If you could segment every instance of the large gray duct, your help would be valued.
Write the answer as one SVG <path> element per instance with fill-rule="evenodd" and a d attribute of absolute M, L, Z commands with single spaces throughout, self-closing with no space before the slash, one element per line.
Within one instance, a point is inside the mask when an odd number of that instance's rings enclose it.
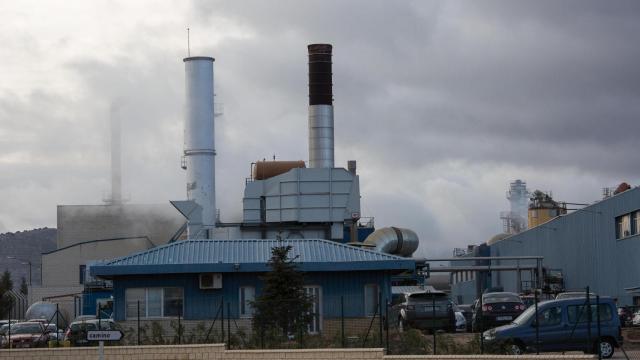
<path fill-rule="evenodd" d="M 366 245 L 375 246 L 375 250 L 380 252 L 407 257 L 411 256 L 417 249 L 419 244 L 419 240 L 417 235 L 413 230 L 394 227 L 385 227 L 377 230 L 370 234 L 363 243 Z"/>

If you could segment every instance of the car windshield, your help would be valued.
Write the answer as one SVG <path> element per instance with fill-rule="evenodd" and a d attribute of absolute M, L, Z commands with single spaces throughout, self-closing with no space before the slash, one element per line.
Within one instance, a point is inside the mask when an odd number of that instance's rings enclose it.
<path fill-rule="evenodd" d="M 8 332 L 9 326 L 9 324 L 5 324 L 0 327 L 0 335 L 4 335 Z"/>
<path fill-rule="evenodd" d="M 409 300 L 415 302 L 423 302 L 432 301 L 434 300 L 438 302 L 448 302 L 448 298 L 447 294 L 441 293 L 415 293 L 417 294 L 412 294 L 409 296 Z"/>
<path fill-rule="evenodd" d="M 527 323 L 533 316 L 535 312 L 535 307 L 530 307 L 526 310 L 512 322 L 515 324 L 520 325 Z"/>
<path fill-rule="evenodd" d="M 521 300 L 517 295 L 513 294 L 506 293 L 502 293 L 500 294 L 488 294 L 483 296 L 483 302 L 484 304 L 493 303 L 516 302 L 520 303 L 522 301 Z"/>
<path fill-rule="evenodd" d="M 578 298 L 586 297 L 586 293 L 584 292 L 568 292 L 564 293 L 561 293 L 556 296 L 556 299 Z M 595 300 L 596 294 L 592 293 L 591 293 L 589 295 L 590 298 L 594 298 Z"/>
<path fill-rule="evenodd" d="M 87 322 L 81 322 L 77 323 L 72 323 L 70 327 L 72 331 L 78 331 L 82 330 L 85 331 L 96 330 L 97 328 L 96 324 L 95 323 Z"/>
<path fill-rule="evenodd" d="M 20 324 L 16 324 L 11 327 L 11 333 L 14 334 L 33 334 L 42 333 L 42 329 L 39 323 L 18 323 Z"/>

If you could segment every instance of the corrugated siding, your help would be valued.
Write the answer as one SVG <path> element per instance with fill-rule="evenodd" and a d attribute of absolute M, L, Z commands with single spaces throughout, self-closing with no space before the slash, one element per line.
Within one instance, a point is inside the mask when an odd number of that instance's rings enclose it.
<path fill-rule="evenodd" d="M 122 277 L 114 281 L 114 313 L 115 320 L 125 320 L 125 296 L 126 288 L 147 287 L 184 287 L 184 318 L 193 320 L 200 319 L 213 319 L 223 298 L 226 313 L 226 303 L 230 302 L 231 314 L 233 318 L 238 318 L 239 286 L 255 286 L 257 296 L 262 292 L 261 274 L 243 273 L 223 274 L 223 289 L 217 290 L 200 290 L 197 274 L 180 274 L 164 276 L 148 276 Z M 390 276 L 387 272 L 380 271 L 374 272 L 366 272 L 362 271 L 345 273 L 310 273 L 305 275 L 305 284 L 321 286 L 322 292 L 322 310 L 323 318 L 339 318 L 341 314 L 341 296 L 344 297 L 344 317 L 364 317 L 364 285 L 369 284 L 378 284 L 382 292 L 383 302 L 391 299 Z"/>
<path fill-rule="evenodd" d="M 590 285 L 592 290 L 601 295 L 607 295 L 618 298 L 621 304 L 631 304 L 633 298 L 623 289 L 627 287 L 640 286 L 640 236 L 636 235 L 622 240 L 615 240 L 615 217 L 640 209 L 640 188 L 635 188 L 609 199 L 556 219 L 525 232 L 505 239 L 491 246 L 491 256 L 520 256 L 537 255 L 544 256 L 544 267 L 562 269 L 565 280 L 565 288 L 570 289 L 580 289 Z M 503 272 L 500 276 L 500 281 L 506 290 L 514 291 L 516 282 L 515 272 Z"/>

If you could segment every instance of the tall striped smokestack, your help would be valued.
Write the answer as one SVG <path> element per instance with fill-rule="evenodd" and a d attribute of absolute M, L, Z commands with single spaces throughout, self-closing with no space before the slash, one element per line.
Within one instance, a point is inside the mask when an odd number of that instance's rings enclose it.
<path fill-rule="evenodd" d="M 332 45 L 328 44 L 313 44 L 308 45 L 309 67 L 309 168 L 334 168 L 334 130 L 332 84 Z"/>

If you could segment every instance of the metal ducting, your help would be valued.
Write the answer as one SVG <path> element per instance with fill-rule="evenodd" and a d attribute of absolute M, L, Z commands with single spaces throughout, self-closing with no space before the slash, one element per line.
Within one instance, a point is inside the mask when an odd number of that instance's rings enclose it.
<path fill-rule="evenodd" d="M 381 252 L 406 257 L 410 257 L 417 249 L 419 244 L 419 240 L 417 235 L 413 230 L 394 227 L 387 227 L 376 230 L 367 237 L 363 243 L 365 245 L 375 246 L 375 250 Z"/>
<path fill-rule="evenodd" d="M 301 160 L 297 161 L 259 161 L 255 163 L 253 168 L 252 174 L 253 180 L 262 180 L 270 178 L 287 172 L 292 169 L 297 168 L 305 168 L 305 162 Z"/>

